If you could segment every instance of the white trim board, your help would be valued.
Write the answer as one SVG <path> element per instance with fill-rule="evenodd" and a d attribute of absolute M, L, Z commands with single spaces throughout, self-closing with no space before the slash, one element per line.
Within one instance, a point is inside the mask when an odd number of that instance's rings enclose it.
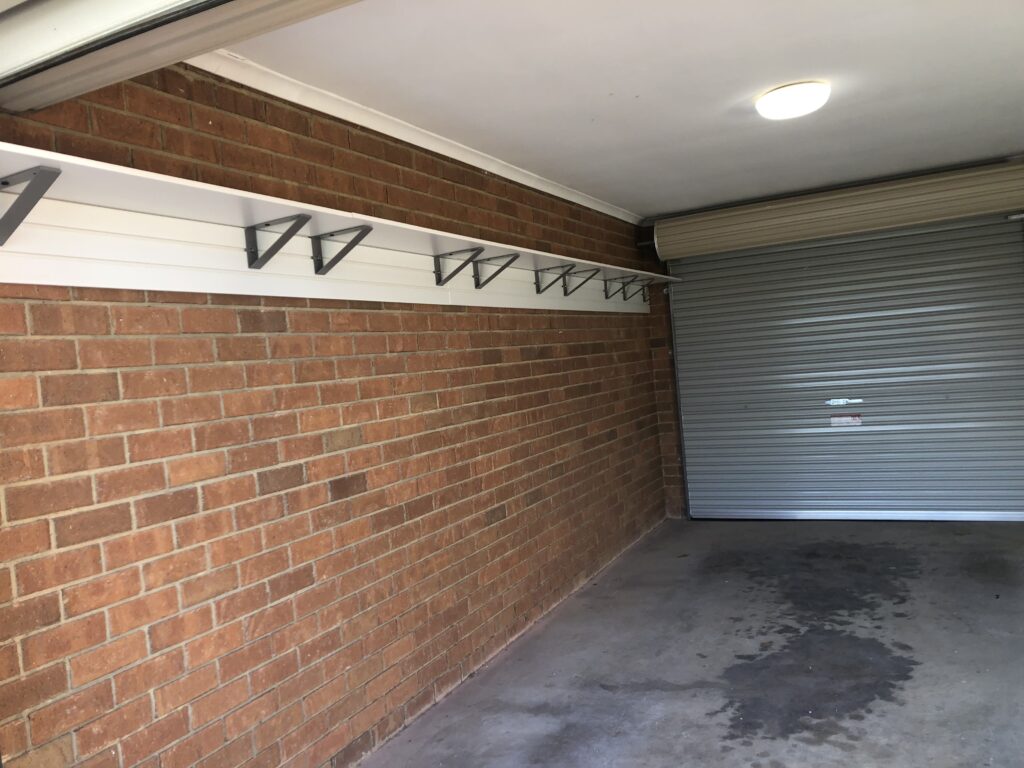
<path fill-rule="evenodd" d="M 640 215 L 591 196 L 409 123 L 317 87 L 306 84 L 258 64 L 233 52 L 223 49 L 188 59 L 187 64 L 285 100 L 338 118 L 463 162 L 532 188 L 584 206 L 633 224 L 638 224 L 644 219 Z"/>
<path fill-rule="evenodd" d="M 0 177 L 40 165 L 60 168 L 61 175 L 0 252 L 0 282 L 162 290 L 476 306 L 635 313 L 650 311 L 642 296 L 605 298 L 603 278 L 619 281 L 633 276 L 653 284 L 678 280 L 665 275 L 621 268 L 466 238 L 391 221 L 323 208 L 33 149 L 0 143 Z M 482 247 L 481 259 L 517 252 L 519 261 L 481 289 L 475 289 L 471 269 L 466 269 L 444 286 L 435 286 L 432 254 Z M 248 268 L 243 227 L 301 213 L 311 216 L 310 222 L 261 270 Z M 373 227 L 372 233 L 327 275 L 315 275 L 311 258 L 311 234 L 336 231 L 363 224 Z M 568 297 L 557 286 L 539 295 L 534 288 L 534 270 L 567 265 L 599 271 L 599 276 Z M 18 190 L 0 193 L 0 213 L 8 209 Z M 276 239 L 274 232 L 261 232 L 258 236 L 262 250 Z M 447 261 L 449 271 L 457 262 Z"/>

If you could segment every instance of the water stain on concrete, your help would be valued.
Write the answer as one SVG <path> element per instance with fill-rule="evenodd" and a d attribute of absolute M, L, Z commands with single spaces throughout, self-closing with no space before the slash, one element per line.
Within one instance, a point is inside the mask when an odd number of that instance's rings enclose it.
<path fill-rule="evenodd" d="M 905 604 L 908 593 L 907 581 L 921 576 L 920 562 L 911 552 L 893 545 L 828 541 L 789 549 L 720 552 L 705 558 L 701 570 L 706 576 L 742 575 L 759 587 L 769 589 L 788 605 L 787 617 L 805 621 L 848 623 L 847 614 L 858 613 L 874 614 L 879 608 Z"/>
<path fill-rule="evenodd" d="M 707 557 L 700 566 L 703 576 L 716 579 L 746 578 L 751 589 L 769 592 L 780 606 L 768 623 L 756 628 L 755 635 L 774 634 L 783 645 L 775 649 L 763 642 L 756 653 L 736 655 L 737 662 L 723 670 L 720 679 L 725 687 L 725 706 L 710 715 L 729 713 L 726 739 L 734 743 L 758 737 L 769 739 L 795 738 L 810 745 L 826 743 L 847 750 L 861 737 L 843 723 L 861 722 L 876 702 L 895 702 L 897 693 L 911 677 L 918 662 L 910 656 L 911 646 L 856 634 L 852 629 L 874 627 L 883 613 L 892 615 L 892 608 L 908 603 L 911 581 L 921 576 L 921 563 L 913 553 L 894 545 L 828 541 L 799 547 L 720 552 Z"/>
<path fill-rule="evenodd" d="M 916 660 L 899 654 L 877 639 L 861 637 L 842 630 L 817 626 L 789 640 L 779 650 L 728 667 L 720 676 L 725 684 L 726 704 L 722 711 L 730 713 L 728 739 L 786 738 L 799 734 L 821 733 L 826 738 L 839 732 L 839 722 L 852 716 L 861 716 L 877 701 L 893 702 L 902 684 L 911 679 Z"/>

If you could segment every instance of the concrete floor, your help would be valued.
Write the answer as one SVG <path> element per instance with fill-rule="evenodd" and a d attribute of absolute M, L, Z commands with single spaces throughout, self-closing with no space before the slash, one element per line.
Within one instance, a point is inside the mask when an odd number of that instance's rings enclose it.
<path fill-rule="evenodd" d="M 580 768 L 961 768 L 1024 767 L 1024 524 L 788 522 L 669 522 L 662 525 L 472 678 L 361 764 L 363 768 L 509 768 L 528 765 Z"/>

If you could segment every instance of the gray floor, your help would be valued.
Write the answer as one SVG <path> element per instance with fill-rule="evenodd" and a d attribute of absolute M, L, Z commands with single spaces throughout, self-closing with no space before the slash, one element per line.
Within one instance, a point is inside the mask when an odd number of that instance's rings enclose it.
<path fill-rule="evenodd" d="M 785 522 L 671 522 L 664 524 L 462 686 L 361 764 L 363 768 L 433 767 L 508 768 L 515 766 L 603 767 L 842 768 L 1021 768 L 1024 756 L 1024 524 Z"/>

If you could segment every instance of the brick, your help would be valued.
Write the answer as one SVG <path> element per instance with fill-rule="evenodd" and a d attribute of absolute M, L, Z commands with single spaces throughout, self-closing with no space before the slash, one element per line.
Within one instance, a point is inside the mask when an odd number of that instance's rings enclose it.
<path fill-rule="evenodd" d="M 189 125 L 190 119 L 189 102 L 131 82 L 124 83 L 124 93 L 126 106 L 129 112 L 141 115 L 162 122 L 180 125 Z"/>
<path fill-rule="evenodd" d="M 154 306 L 124 306 L 111 308 L 111 317 L 114 333 L 124 335 L 137 335 L 170 334 L 180 332 L 181 328 L 180 313 L 178 308 Z"/>
<path fill-rule="evenodd" d="M 20 635 L 24 635 L 57 623 L 60 619 L 60 605 L 56 595 L 47 595 L 38 598 L 0 605 L 0 643 Z"/>
<path fill-rule="evenodd" d="M 256 494 L 254 477 L 250 476 L 240 476 L 206 484 L 202 489 L 204 511 L 237 504 L 252 498 Z"/>
<path fill-rule="evenodd" d="M 280 310 L 262 310 L 243 310 L 238 313 L 239 330 L 243 333 L 279 333 L 287 331 L 287 324 L 285 312 Z"/>
<path fill-rule="evenodd" d="M 82 335 L 89 336 L 110 334 L 109 310 L 103 306 L 63 303 L 31 304 L 29 313 L 33 335 L 64 336 Z"/>
<path fill-rule="evenodd" d="M 172 714 L 149 725 L 142 731 L 126 738 L 121 743 L 121 750 L 126 765 L 135 765 L 145 758 L 155 753 L 188 734 L 189 730 L 188 716 L 186 712 L 181 711 Z"/>
<path fill-rule="evenodd" d="M 68 474 L 85 470 L 92 470 L 125 463 L 126 458 L 123 439 L 119 437 L 95 438 L 72 442 L 66 442 L 51 446 L 46 451 L 51 475 Z"/>
<path fill-rule="evenodd" d="M 192 451 L 192 432 L 186 427 L 175 429 L 164 429 L 157 431 L 128 435 L 127 442 L 129 455 L 133 461 L 139 462 L 186 453 Z"/>
<path fill-rule="evenodd" d="M 12 303 L 0 303 L 0 334 L 4 334 L 23 335 L 27 333 L 27 327 L 25 309 L 24 305 Z"/>
<path fill-rule="evenodd" d="M 271 602 L 275 601 L 312 585 L 315 579 L 312 564 L 307 565 L 270 579 L 268 583 Z"/>
<path fill-rule="evenodd" d="M 242 416 L 269 412 L 275 410 L 277 401 L 274 392 L 267 390 L 258 390 L 254 391 L 248 391 L 228 392 L 223 395 L 223 405 L 225 417 Z"/>
<path fill-rule="evenodd" d="M 33 412 L 0 414 L 0 444 L 7 448 L 83 437 L 85 433 L 83 414 L 80 408 L 67 408 Z"/>
<path fill-rule="evenodd" d="M 219 391 L 242 388 L 246 385 L 244 368 L 239 365 L 227 365 L 223 365 L 190 368 L 188 374 L 190 391 L 197 392 Z"/>
<path fill-rule="evenodd" d="M 229 715 L 225 719 L 225 730 L 228 739 L 234 739 L 270 717 L 277 709 L 276 695 L 272 691 L 253 700 Z"/>
<path fill-rule="evenodd" d="M 102 373 L 98 374 L 70 374 L 45 376 L 41 378 L 42 402 L 44 406 L 55 406 L 102 402 L 118 399 L 120 393 L 117 376 L 113 373 Z"/>
<path fill-rule="evenodd" d="M 161 401 L 160 405 L 163 423 L 169 425 L 209 421 L 222 417 L 220 397 L 213 395 L 197 395 Z"/>
<path fill-rule="evenodd" d="M 28 748 L 29 741 L 26 720 L 14 720 L 0 726 L 0 753 L 7 756 L 9 761 L 15 756 L 23 754 Z"/>
<path fill-rule="evenodd" d="M 78 345 L 81 367 L 87 369 L 149 366 L 153 364 L 153 352 L 152 343 L 147 339 L 135 339 L 120 338 L 116 339 L 92 339 L 79 341 Z"/>
<path fill-rule="evenodd" d="M 102 503 L 121 499 L 134 497 L 166 487 L 164 467 L 158 463 L 134 465 L 121 469 L 111 470 L 97 475 L 95 480 L 97 500 Z"/>
<path fill-rule="evenodd" d="M 137 500 L 135 504 L 138 526 L 146 526 L 181 518 L 198 512 L 198 495 L 195 488 L 188 488 Z"/>
<path fill-rule="evenodd" d="M 217 359 L 223 361 L 230 361 L 259 360 L 268 358 L 266 339 L 258 336 L 219 337 L 216 342 Z"/>
<path fill-rule="evenodd" d="M 148 655 L 145 633 L 137 632 L 117 639 L 107 645 L 82 654 L 71 660 L 70 665 L 73 686 L 81 686 L 123 668 L 143 659 Z"/>
<path fill-rule="evenodd" d="M 238 313 L 233 309 L 223 308 L 187 308 L 182 310 L 182 330 L 186 333 L 204 333 L 233 334 L 239 331 Z"/>
<path fill-rule="evenodd" d="M 146 564 L 143 568 L 143 575 L 147 590 L 153 589 L 180 581 L 185 578 L 197 574 L 206 568 L 206 553 L 202 547 L 194 547 L 187 550 L 176 552 Z"/>
<path fill-rule="evenodd" d="M 184 606 L 190 606 L 208 600 L 237 588 L 238 584 L 237 570 L 233 565 L 194 578 L 183 583 L 182 588 L 182 601 Z"/>
<path fill-rule="evenodd" d="M 0 550 L 3 554 L 3 562 L 13 562 L 27 556 L 42 552 L 50 548 L 50 540 L 49 527 L 47 521 L 37 521 L 18 525 L 8 525 L 0 526 Z"/>
<path fill-rule="evenodd" d="M 245 123 L 241 118 L 202 106 L 192 104 L 192 125 L 199 131 L 235 141 L 244 141 L 246 136 Z"/>
<path fill-rule="evenodd" d="M 4 493 L 9 520 L 21 520 L 90 505 L 93 501 L 92 483 L 88 476 L 54 481 L 32 485 L 8 487 Z"/>
<path fill-rule="evenodd" d="M 20 594 L 25 595 L 62 585 L 97 574 L 101 569 L 99 546 L 90 546 L 85 548 L 44 556 L 18 564 L 15 569 Z"/>
<path fill-rule="evenodd" d="M 157 713 L 162 716 L 180 707 L 193 701 L 217 687 L 218 681 L 216 666 L 211 664 L 207 665 L 176 680 L 158 689 L 154 693 Z"/>
<path fill-rule="evenodd" d="M 36 379 L 31 377 L 0 379 L 0 410 L 21 410 L 38 406 L 39 402 Z"/>
<path fill-rule="evenodd" d="M 248 697 L 248 682 L 245 677 L 218 688 L 218 689 L 194 702 L 192 706 L 193 726 L 201 726 L 222 715 L 246 701 Z"/>
<path fill-rule="evenodd" d="M 251 445 L 245 445 L 228 451 L 228 464 L 232 473 L 237 473 L 269 466 L 278 463 L 278 444 L 274 442 L 266 442 L 261 444 Z"/>
<path fill-rule="evenodd" d="M 191 735 L 161 754 L 160 762 L 161 768 L 191 768 L 200 762 L 201 758 L 215 753 L 224 743 L 225 738 L 223 728 L 216 723 Z"/>
<path fill-rule="evenodd" d="M 158 368 L 149 370 L 126 371 L 121 373 L 121 381 L 125 399 L 165 397 L 184 394 L 187 390 L 185 372 L 180 369 Z"/>
<path fill-rule="evenodd" d="M 153 351 L 156 364 L 161 365 L 170 365 L 211 362 L 215 359 L 213 340 L 203 339 L 173 338 L 156 338 L 153 343 Z"/>
<path fill-rule="evenodd" d="M 305 473 L 301 464 L 295 464 L 264 471 L 257 473 L 257 480 L 260 494 L 269 494 L 279 492 L 302 484 L 305 480 Z"/>
<path fill-rule="evenodd" d="M 132 569 L 94 579 L 77 586 L 66 587 L 63 591 L 63 600 L 67 617 L 71 617 L 79 615 L 120 602 L 136 595 L 142 590 L 138 570 Z"/>
<path fill-rule="evenodd" d="M 27 670 L 35 669 L 57 660 L 61 660 L 78 651 L 100 644 L 106 640 L 106 628 L 104 616 L 98 614 L 88 617 L 64 623 L 59 626 L 34 634 L 23 640 L 21 644 L 23 663 Z"/>
<path fill-rule="evenodd" d="M 160 425 L 158 407 L 154 402 L 120 402 L 89 407 L 86 412 L 86 418 L 90 434 L 94 436 L 131 432 L 156 428 Z"/>
<path fill-rule="evenodd" d="M 20 672 L 18 656 L 15 643 L 9 643 L 0 647 L 0 682 L 5 681 L 18 676 Z"/>
<path fill-rule="evenodd" d="M 22 448 L 4 451 L 0 450 L 0 485 L 41 478 L 45 473 L 42 450 L 35 448 Z"/>
<path fill-rule="evenodd" d="M 67 686 L 66 674 L 62 665 L 58 664 L 30 674 L 22 678 L 0 686 L 0 721 L 25 713 L 66 690 Z"/>
<path fill-rule="evenodd" d="M 192 483 L 223 475 L 226 470 L 226 458 L 224 453 L 209 453 L 200 455 L 186 457 L 167 462 L 167 468 L 170 485 L 180 485 Z"/>
<path fill-rule="evenodd" d="M 76 734 L 76 740 L 79 756 L 88 756 L 111 744 L 116 743 L 128 735 L 148 725 L 153 718 L 148 697 L 143 697 L 116 709 L 82 727 Z"/>
<path fill-rule="evenodd" d="M 329 491 L 331 500 L 337 500 L 344 499 L 365 492 L 367 489 L 366 473 L 360 473 L 338 478 L 330 481 L 329 486 Z"/>
<path fill-rule="evenodd" d="M 165 683 L 179 677 L 184 670 L 183 652 L 179 649 L 161 655 L 152 657 L 132 668 L 117 674 L 114 678 L 114 685 L 118 704 L 128 701 L 145 692 L 158 688 Z"/>
<path fill-rule="evenodd" d="M 217 601 L 216 608 L 218 623 L 224 624 L 265 607 L 268 601 L 267 587 L 263 584 L 255 584 L 255 585 L 226 596 Z"/>
<path fill-rule="evenodd" d="M 168 525 L 160 528 L 132 533 L 104 543 L 103 548 L 105 561 L 108 569 L 121 567 L 128 564 L 149 559 L 168 552 L 174 548 L 173 531 Z"/>
<path fill-rule="evenodd" d="M 55 519 L 54 524 L 57 547 L 64 547 L 91 541 L 129 530 L 132 524 L 129 504 L 115 504 L 109 506 L 85 511 Z"/>
<path fill-rule="evenodd" d="M 242 645 L 243 641 L 242 625 L 239 621 L 222 627 L 187 644 L 186 651 L 190 668 L 196 668 L 226 654 Z"/>
<path fill-rule="evenodd" d="M 154 623 L 177 612 L 178 608 L 177 593 L 173 586 L 123 603 L 109 610 L 110 630 L 113 635 L 118 635 L 143 626 Z"/>
<path fill-rule="evenodd" d="M 259 530 L 248 530 L 218 540 L 210 543 L 209 548 L 210 562 L 214 567 L 218 567 L 239 562 L 244 560 L 259 552 L 262 548 L 262 538 Z"/>
<path fill-rule="evenodd" d="M 73 754 L 72 737 L 68 735 L 36 749 L 23 757 L 4 764 L 11 768 L 64 768 L 74 763 Z M 82 768 L 96 768 L 93 766 L 85 766 Z"/>
<path fill-rule="evenodd" d="M 110 711 L 114 706 L 114 691 L 109 681 L 90 687 L 59 700 L 33 714 L 28 720 L 32 725 L 32 738 L 37 743 L 43 743 L 54 737 L 70 731 L 88 721 Z"/>
<path fill-rule="evenodd" d="M 180 546 L 187 546 L 211 540 L 229 533 L 233 528 L 233 517 L 231 511 L 223 509 L 208 513 L 200 514 L 176 523 L 175 528 Z"/>
<path fill-rule="evenodd" d="M 173 616 L 152 626 L 149 631 L 150 644 L 154 651 L 162 650 L 168 647 L 182 643 L 210 630 L 212 626 L 212 612 L 208 605 L 200 608 Z"/>
<path fill-rule="evenodd" d="M 201 451 L 246 443 L 250 438 L 249 420 L 234 420 L 215 424 L 197 425 L 194 429 L 196 450 Z"/>

